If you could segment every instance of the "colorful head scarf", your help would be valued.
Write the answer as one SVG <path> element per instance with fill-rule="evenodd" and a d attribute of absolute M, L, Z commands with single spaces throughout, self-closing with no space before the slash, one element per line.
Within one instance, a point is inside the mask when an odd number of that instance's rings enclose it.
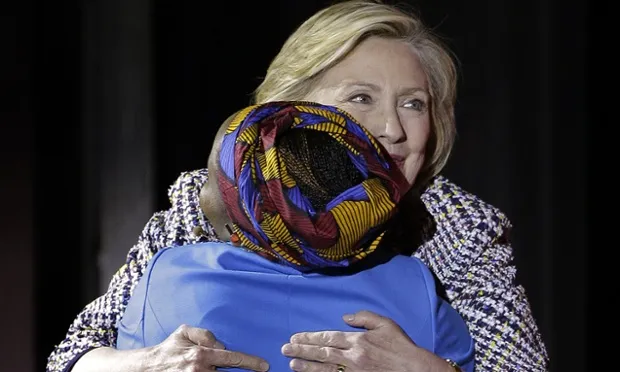
<path fill-rule="evenodd" d="M 219 160 L 218 185 L 233 225 L 233 232 L 238 235 L 241 245 L 271 260 L 280 262 L 303 271 L 317 268 L 343 267 L 363 258 L 375 250 L 385 233 L 383 224 L 395 213 L 398 202 L 409 186 L 404 176 L 380 144 L 346 112 L 335 107 L 309 102 L 273 102 L 245 108 L 233 118 L 223 138 Z M 337 196 L 322 210 L 316 210 L 296 185 L 294 180 L 287 172 L 287 166 L 278 152 L 277 137 L 291 128 L 326 132 L 347 149 L 351 160 L 364 177 L 363 182 Z"/>

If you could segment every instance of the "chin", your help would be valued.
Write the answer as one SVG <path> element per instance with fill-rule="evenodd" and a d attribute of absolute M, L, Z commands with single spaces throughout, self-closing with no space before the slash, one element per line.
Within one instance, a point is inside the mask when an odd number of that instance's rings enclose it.
<path fill-rule="evenodd" d="M 408 168 L 405 163 L 400 168 L 401 171 L 407 180 L 410 187 L 414 185 L 416 179 L 417 173 L 417 171 L 415 172 L 408 171 Z"/>
<path fill-rule="evenodd" d="M 418 171 L 412 172 L 411 171 L 407 172 L 408 171 L 403 170 L 404 175 L 408 182 L 410 188 L 414 186 L 415 185 L 419 175 Z"/>

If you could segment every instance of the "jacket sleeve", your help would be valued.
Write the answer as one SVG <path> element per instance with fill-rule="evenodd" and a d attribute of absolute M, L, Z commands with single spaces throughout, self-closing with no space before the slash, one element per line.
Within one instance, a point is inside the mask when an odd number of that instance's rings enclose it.
<path fill-rule="evenodd" d="M 86 352 L 96 347 L 114 346 L 116 342 L 117 330 L 117 322 L 122 315 L 135 286 L 139 280 L 150 259 L 161 247 L 153 240 L 163 229 L 164 212 L 157 212 L 148 222 L 135 245 L 129 250 L 125 263 L 113 276 L 106 293 L 89 303 L 77 316 L 69 328 L 65 338 L 54 349 L 48 359 L 46 371 L 51 372 L 69 371 L 78 359 Z"/>
<path fill-rule="evenodd" d="M 475 342 L 475 371 L 526 371 L 541 372 L 549 370 L 549 361 L 547 351 L 533 314 L 524 288 L 517 283 L 513 252 L 508 236 L 513 226 L 503 212 L 449 181 L 440 175 L 421 197 L 435 222 L 436 229 L 431 238 L 420 247 L 415 253 L 432 271 L 443 288 L 450 303 L 463 317 Z"/>
<path fill-rule="evenodd" d="M 548 371 L 548 358 L 546 349 L 531 310 L 524 288 L 515 282 L 516 269 L 513 263 L 512 248 L 507 242 L 489 244 L 469 267 L 463 279 L 463 286 L 452 293 L 456 294 L 450 303 L 463 316 L 476 342 L 476 359 L 477 371 Z"/>
<path fill-rule="evenodd" d="M 125 263 L 113 276 L 106 293 L 94 300 L 81 311 L 70 326 L 65 338 L 54 349 L 48 358 L 46 372 L 70 371 L 77 360 L 85 353 L 94 348 L 107 346 L 115 348 L 118 331 L 117 324 L 122 317 L 134 289 L 152 257 L 163 248 L 179 246 L 196 242 L 216 240 L 212 228 L 202 213 L 199 206 L 199 191 L 208 178 L 207 168 L 193 171 L 183 172 L 169 189 L 168 194 L 171 207 L 167 210 L 155 213 L 147 223 L 136 243 L 129 251 Z"/>
<path fill-rule="evenodd" d="M 475 371 L 500 371 L 504 372 L 521 371 L 543 372 L 548 370 L 548 354 L 531 310 L 524 288 L 515 282 L 516 270 L 513 261 L 513 250 L 506 237 L 510 226 L 506 226 L 507 221 L 483 221 L 474 226 L 461 236 L 457 233 L 449 240 L 431 242 L 431 248 L 420 250 L 421 259 L 429 265 L 443 286 L 451 304 L 461 315 L 467 324 L 476 344 Z M 498 231 L 497 238 L 491 238 L 484 232 L 488 230 L 491 225 Z"/>

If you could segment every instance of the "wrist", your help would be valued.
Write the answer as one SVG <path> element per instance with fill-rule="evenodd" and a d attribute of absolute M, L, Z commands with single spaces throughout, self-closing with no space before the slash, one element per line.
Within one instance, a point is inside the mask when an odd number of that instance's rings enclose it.
<path fill-rule="evenodd" d="M 119 350 L 109 347 L 101 347 L 92 350 L 83 355 L 72 368 L 70 372 L 97 372 L 101 371 L 110 372 L 116 371 L 131 372 L 140 372 L 148 370 L 148 366 L 149 356 L 153 353 L 152 348 L 147 348 L 131 350 Z"/>
<path fill-rule="evenodd" d="M 441 357 L 426 349 L 420 348 L 418 352 L 418 358 L 423 357 L 417 360 L 423 360 L 424 368 L 417 367 L 416 370 L 422 370 L 428 372 L 464 372 L 460 368 L 456 363 L 449 359 L 445 359 Z M 424 353 L 419 354 L 420 349 Z M 407 371 L 412 370 L 412 368 L 408 368 Z"/>
<path fill-rule="evenodd" d="M 452 372 L 463 372 L 461 368 L 458 365 L 458 364 L 450 359 L 445 359 L 445 361 L 450 367 L 449 371 Z"/>

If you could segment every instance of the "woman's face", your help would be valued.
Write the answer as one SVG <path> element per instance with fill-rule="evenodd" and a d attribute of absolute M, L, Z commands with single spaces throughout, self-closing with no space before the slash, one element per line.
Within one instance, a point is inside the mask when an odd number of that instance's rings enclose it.
<path fill-rule="evenodd" d="M 306 99 L 323 104 L 336 106 L 348 112 L 377 138 L 392 156 L 412 186 L 424 162 L 425 151 L 430 129 L 430 96 L 426 76 L 416 54 L 409 45 L 401 41 L 376 37 L 372 37 L 364 41 L 338 64 L 326 71 L 320 79 L 317 86 Z"/>

